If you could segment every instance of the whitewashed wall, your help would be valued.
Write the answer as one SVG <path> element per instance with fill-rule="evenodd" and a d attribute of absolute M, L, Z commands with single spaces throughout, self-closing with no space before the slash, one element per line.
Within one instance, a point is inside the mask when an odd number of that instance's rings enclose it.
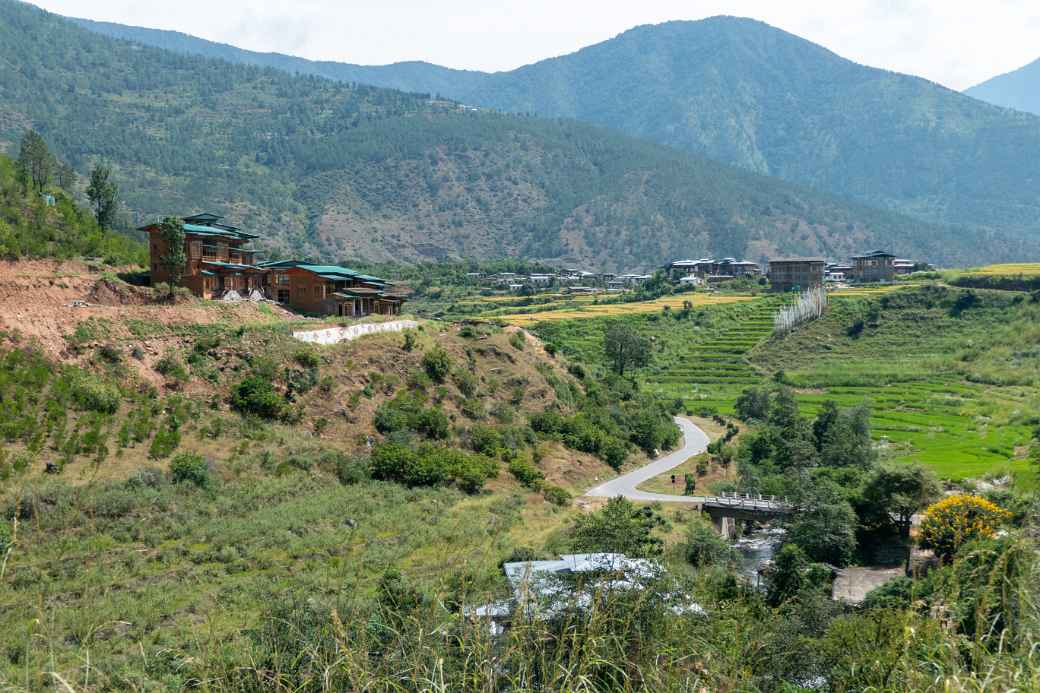
<path fill-rule="evenodd" d="M 327 345 L 335 344 L 344 341 L 351 341 L 363 336 L 382 333 L 397 332 L 418 327 L 418 322 L 411 320 L 399 320 L 386 322 L 358 324 L 346 327 L 340 327 L 311 331 L 298 331 L 293 333 L 294 338 L 303 342 Z"/>

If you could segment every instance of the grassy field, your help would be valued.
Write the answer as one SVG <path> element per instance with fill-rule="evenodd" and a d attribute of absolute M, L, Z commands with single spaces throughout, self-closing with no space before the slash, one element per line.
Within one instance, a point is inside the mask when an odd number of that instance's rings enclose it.
<path fill-rule="evenodd" d="M 774 380 L 778 371 L 795 389 L 806 413 L 814 413 L 824 400 L 834 399 L 844 406 L 870 404 L 875 435 L 888 459 L 926 462 L 945 478 L 959 479 L 1014 471 L 1025 484 L 1034 479 L 1023 456 L 1033 426 L 1040 422 L 1040 357 L 1037 306 L 1010 292 L 978 292 L 978 304 L 955 315 L 953 304 L 961 291 L 936 287 L 888 287 L 834 293 L 826 318 L 782 340 L 772 340 L 772 318 L 780 299 L 768 296 L 701 307 L 688 313 L 635 312 L 620 317 L 654 340 L 654 362 L 638 374 L 644 388 L 683 400 L 692 411 L 731 413 L 736 398 L 745 387 Z M 578 359 L 602 367 L 601 340 L 603 318 L 546 320 L 532 328 L 544 339 L 554 342 Z M 849 334 L 856 322 L 864 322 L 863 331 L 854 337 Z"/>

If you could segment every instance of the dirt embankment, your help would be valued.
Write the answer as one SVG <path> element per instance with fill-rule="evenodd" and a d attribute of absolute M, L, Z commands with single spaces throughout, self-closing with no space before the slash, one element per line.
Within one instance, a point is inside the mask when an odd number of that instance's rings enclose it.
<path fill-rule="evenodd" d="M 90 336 L 97 341 L 129 342 L 143 340 L 127 328 L 128 321 L 167 327 L 233 322 L 263 322 L 293 316 L 279 306 L 267 305 L 263 308 L 253 303 L 226 304 L 183 299 L 176 304 L 157 303 L 150 288 L 129 285 L 83 262 L 36 260 L 32 261 L 0 262 L 0 330 L 37 344 L 52 357 L 66 360 L 76 358 L 70 349 L 70 340 L 81 324 L 93 319 L 97 325 Z"/>

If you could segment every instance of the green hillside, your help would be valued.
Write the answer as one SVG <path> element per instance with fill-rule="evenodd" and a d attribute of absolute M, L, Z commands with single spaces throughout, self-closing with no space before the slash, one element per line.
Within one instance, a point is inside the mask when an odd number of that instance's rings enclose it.
<path fill-rule="evenodd" d="M 474 111 L 428 97 L 186 56 L 101 37 L 26 4 L 0 1 L 0 58 L 19 69 L 0 72 L 0 138 L 12 142 L 31 123 L 64 158 L 83 171 L 98 157 L 114 162 L 125 202 L 142 219 L 166 213 L 212 210 L 271 234 L 272 251 L 349 260 L 401 261 L 458 257 L 482 259 L 513 255 L 587 263 L 606 269 L 647 269 L 673 257 L 713 253 L 758 259 L 779 253 L 816 253 L 840 257 L 868 247 L 886 246 L 899 254 L 946 264 L 975 264 L 1032 255 L 1037 244 L 926 224 L 867 208 L 584 125 Z"/>
<path fill-rule="evenodd" d="M 1040 118 L 987 105 L 922 79 L 858 65 L 816 45 L 757 21 L 727 16 L 696 22 L 676 22 L 635 28 L 609 41 L 512 71 L 481 75 L 413 63 L 375 67 L 310 62 L 294 58 L 262 56 L 183 36 L 174 42 L 167 33 L 134 28 L 93 27 L 149 44 L 176 45 L 176 49 L 376 85 L 435 92 L 472 104 L 513 112 L 579 119 L 748 169 L 936 222 L 978 225 L 1028 233 L 1040 230 L 1040 202 L 1035 193 L 1040 174 Z M 1034 96 L 1039 90 L 1026 87 L 1021 93 Z M 997 99 L 996 103 L 1030 109 Z"/>
<path fill-rule="evenodd" d="M 992 104 L 1025 112 L 1040 115 L 1040 59 L 1023 67 L 1008 73 L 997 76 L 965 91 L 967 95 Z"/>

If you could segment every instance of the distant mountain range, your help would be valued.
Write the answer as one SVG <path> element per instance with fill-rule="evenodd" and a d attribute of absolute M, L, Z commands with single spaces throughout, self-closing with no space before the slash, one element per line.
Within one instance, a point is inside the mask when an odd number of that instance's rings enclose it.
<path fill-rule="evenodd" d="M 126 202 L 139 220 L 209 210 L 263 233 L 270 252 L 331 260 L 412 261 L 447 257 L 481 259 L 515 256 L 575 263 L 611 270 L 648 269 L 675 257 L 711 254 L 761 259 L 778 254 L 822 254 L 838 258 L 880 245 L 902 255 L 956 265 L 1037 254 L 1038 242 L 991 230 L 924 223 L 582 123 L 476 111 L 447 100 L 181 54 L 101 36 L 60 17 L 14 0 L 0 2 L 0 146 L 12 152 L 25 128 L 37 128 L 57 152 L 84 174 L 97 159 L 112 162 Z"/>
<path fill-rule="evenodd" d="M 923 79 L 862 66 L 842 58 L 817 45 L 757 21 L 718 16 L 708 20 L 639 27 L 575 53 L 502 73 L 458 71 L 419 62 L 376 67 L 309 61 L 282 55 L 253 53 L 176 33 L 79 21 L 96 31 L 174 50 L 348 81 L 446 96 L 466 103 L 508 112 L 577 119 L 753 171 L 934 222 L 979 226 L 1015 234 L 1040 235 L 1040 118 L 991 106 Z"/>
<path fill-rule="evenodd" d="M 1040 59 L 1019 69 L 993 78 L 965 91 L 970 96 L 996 105 L 1029 113 L 1040 115 Z"/>

